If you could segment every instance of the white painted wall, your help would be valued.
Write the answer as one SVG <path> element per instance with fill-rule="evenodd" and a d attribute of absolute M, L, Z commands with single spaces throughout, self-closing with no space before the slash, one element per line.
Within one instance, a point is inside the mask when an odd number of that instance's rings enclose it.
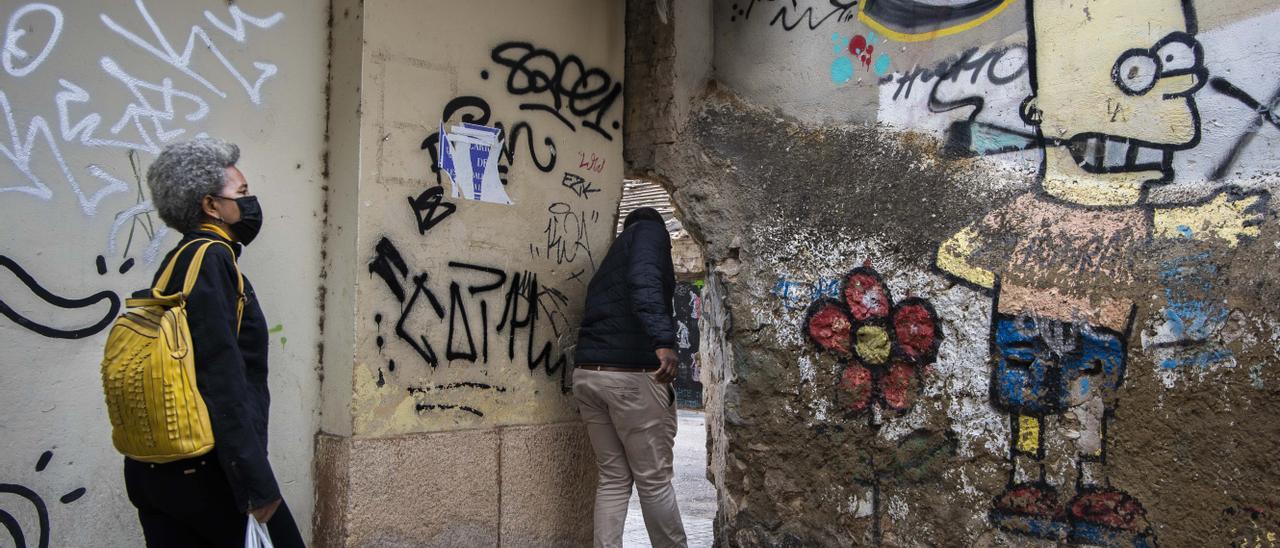
<path fill-rule="evenodd" d="M 111 304 L 149 283 L 159 258 L 179 237 L 146 211 L 145 184 L 138 188 L 148 164 L 164 144 L 204 134 L 225 138 L 242 146 L 241 168 L 265 209 L 264 232 L 242 257 L 241 268 L 254 281 L 273 332 L 271 351 L 271 461 L 298 522 L 309 531 L 312 504 L 311 453 L 318 412 L 317 344 L 319 340 L 318 294 L 327 48 L 327 2 L 314 1 L 254 0 L 232 4 L 213 0 L 173 2 L 148 1 L 103 3 L 62 0 L 45 3 L 0 3 L 0 116 L 0 301 L 6 311 L 0 325 L 0 483 L 28 488 L 48 511 L 48 530 L 42 530 L 33 501 L 11 493 L 0 493 L 0 511 L 14 516 L 28 545 L 75 546 L 138 546 L 142 542 L 136 516 L 123 491 L 121 458 L 111 446 L 98 366 Z M 60 307 L 21 279 L 25 275 L 51 294 L 68 299 L 93 298 L 84 306 Z M 72 339 L 49 336 L 52 331 L 76 331 L 84 337 Z M 53 456 L 39 467 L 46 451 Z"/>

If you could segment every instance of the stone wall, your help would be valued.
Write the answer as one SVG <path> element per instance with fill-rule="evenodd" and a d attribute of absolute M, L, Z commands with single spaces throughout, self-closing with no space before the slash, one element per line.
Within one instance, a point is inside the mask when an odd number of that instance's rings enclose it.
<path fill-rule="evenodd" d="M 1276 97 L 1280 43 L 1266 37 L 1280 13 L 1266 2 L 1036 0 L 965 3 L 716 0 L 675 4 L 672 21 L 629 26 L 630 45 L 657 37 L 654 51 L 672 51 L 674 58 L 631 59 L 626 71 L 668 83 L 699 62 L 712 78 L 692 99 L 687 115 L 662 106 L 683 94 L 677 85 L 656 86 L 652 112 L 633 104 L 633 117 L 657 116 L 666 136 L 628 141 L 628 173 L 665 181 L 689 231 L 705 245 L 710 271 L 703 294 L 702 342 L 711 467 L 720 495 L 719 542 L 737 545 L 1221 545 L 1270 541 L 1280 526 L 1275 465 L 1278 310 L 1270 296 L 1278 282 L 1272 270 L 1280 233 L 1269 199 L 1278 171 Z M 714 36 L 714 59 L 694 60 L 705 36 Z M 628 13 L 656 11 L 665 3 L 632 1 Z"/>

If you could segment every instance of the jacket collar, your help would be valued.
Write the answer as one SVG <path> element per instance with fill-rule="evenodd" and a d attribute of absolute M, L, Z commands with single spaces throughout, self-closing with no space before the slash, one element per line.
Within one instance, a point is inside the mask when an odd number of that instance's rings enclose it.
<path fill-rule="evenodd" d="M 204 223 L 194 230 L 184 235 L 187 239 L 204 238 L 226 242 L 231 246 L 234 256 L 238 259 L 242 253 L 243 246 L 234 240 L 224 231 L 215 225 Z"/>

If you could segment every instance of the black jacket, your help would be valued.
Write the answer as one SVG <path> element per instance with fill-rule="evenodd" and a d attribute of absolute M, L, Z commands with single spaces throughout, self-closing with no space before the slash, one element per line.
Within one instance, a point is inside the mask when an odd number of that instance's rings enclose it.
<path fill-rule="evenodd" d="M 626 228 L 614 242 L 588 286 L 585 310 L 575 355 L 575 364 L 629 367 L 655 367 L 660 364 L 653 350 L 675 347 L 675 330 L 672 307 L 675 282 L 672 262 L 670 237 L 663 224 L 652 220 L 641 220 Z"/>
<path fill-rule="evenodd" d="M 244 511 L 260 507 L 281 497 L 279 488 L 268 461 L 268 417 L 270 398 L 267 384 L 269 335 L 267 323 L 253 289 L 246 276 L 244 283 L 246 300 L 238 336 L 236 330 L 237 281 L 233 254 L 226 246 L 214 245 L 208 249 L 186 306 L 189 327 L 193 343 L 197 387 L 207 407 L 214 436 L 214 450 L 230 485 L 237 507 Z M 193 244 L 179 256 L 165 294 L 180 292 L 187 268 L 200 244 Z M 214 233 L 199 230 L 186 235 L 176 248 L 167 255 L 161 269 L 183 245 L 198 238 L 228 241 Z M 238 258 L 240 245 L 231 243 Z"/>

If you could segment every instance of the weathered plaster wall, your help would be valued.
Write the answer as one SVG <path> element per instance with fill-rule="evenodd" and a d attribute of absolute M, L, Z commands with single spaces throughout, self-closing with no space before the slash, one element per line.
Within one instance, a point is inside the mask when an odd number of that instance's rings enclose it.
<path fill-rule="evenodd" d="M 318 491 L 324 500 L 316 521 L 321 545 L 575 545 L 589 542 L 595 470 L 591 452 L 569 391 L 574 339 L 587 284 L 611 242 L 622 185 L 623 4 L 597 1 L 424 3 L 407 0 L 364 1 L 334 5 L 334 45 L 358 52 L 335 55 L 331 83 L 331 139 L 352 139 L 356 146 L 334 156 L 333 186 L 327 228 L 329 280 L 351 280 L 350 285 L 329 291 L 326 306 L 336 323 L 326 323 L 325 431 L 317 438 Z M 502 147 L 492 154 L 502 182 L 478 193 L 469 182 L 459 188 L 439 165 L 441 129 L 450 134 L 463 122 L 501 128 Z"/>
<path fill-rule="evenodd" d="M 1194 546 L 1268 543 L 1280 527 L 1280 483 L 1275 462 L 1278 327 L 1272 268 L 1280 234 L 1269 200 L 1278 170 L 1275 101 L 1280 43 L 1265 34 L 1280 14 L 1267 2 L 1019 0 L 983 3 L 716 0 L 713 4 L 714 77 L 686 116 L 653 121 L 627 149 L 629 175 L 655 177 L 671 188 L 686 227 L 705 245 L 711 271 L 704 290 L 701 332 L 712 477 L 720 491 L 718 542 L 736 545 L 1039 545 Z M 655 20 L 629 17 L 629 44 L 658 37 L 651 59 L 629 58 L 628 77 L 648 75 L 646 105 L 664 105 L 678 95 L 673 75 L 695 45 Z M 652 13 L 659 4 L 635 1 L 628 13 Z M 629 117 L 669 114 L 632 104 Z"/>
<path fill-rule="evenodd" d="M 362 108 L 367 134 L 379 136 L 363 143 L 361 197 L 361 225 L 358 246 L 367 265 L 356 290 L 358 335 L 354 409 L 356 434 L 373 435 L 563 421 L 577 416 L 567 396 L 571 334 L 579 319 L 573 312 L 611 239 L 614 213 L 621 189 L 621 6 L 566 2 L 552 6 L 502 7 L 503 17 L 481 17 L 483 6 L 429 7 L 390 2 L 365 9 L 366 64 Z M 464 121 L 503 126 L 507 157 L 501 163 L 509 205 L 457 198 L 446 175 L 432 171 L 441 122 L 448 128 Z M 478 18 L 478 25 L 455 24 Z"/>
<path fill-rule="evenodd" d="M 124 495 L 121 458 L 112 447 L 98 370 L 105 330 L 128 294 L 149 284 L 159 258 L 179 239 L 150 211 L 144 171 L 163 145 L 206 133 L 238 143 L 242 149 L 241 168 L 267 214 L 264 232 L 244 254 L 240 265 L 256 286 L 272 329 L 270 386 L 273 392 L 270 455 L 282 489 L 306 535 L 312 510 L 311 440 L 318 421 L 319 263 L 322 202 L 327 3 L 319 2 L 251 1 L 230 4 L 216 1 L 138 2 L 8 2 L 0 6 L 0 66 L 0 231 L 5 235 L 0 246 L 0 376 L 0 516 L 6 524 L 0 545 L 133 546 L 142 544 L 136 514 Z"/>

